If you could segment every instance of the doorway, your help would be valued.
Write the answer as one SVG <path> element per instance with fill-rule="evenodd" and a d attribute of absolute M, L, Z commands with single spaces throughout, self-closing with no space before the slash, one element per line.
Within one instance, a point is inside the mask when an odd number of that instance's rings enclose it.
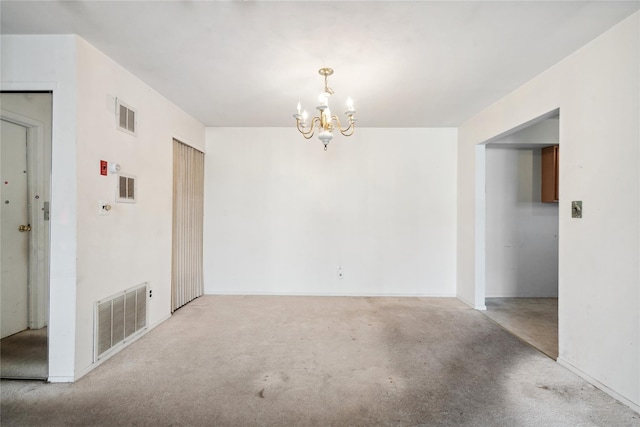
<path fill-rule="evenodd" d="M 2 306 L 0 354 L 0 377 L 5 378 L 48 379 L 48 332 L 49 270 L 49 207 L 50 201 L 52 96 L 51 92 L 1 92 L 0 97 L 0 130 L 2 135 L 0 155 L 1 195 L 0 230 L 2 242 L 0 256 Z"/>
<path fill-rule="evenodd" d="M 559 114 L 554 115 L 547 116 L 513 132 L 490 141 L 484 147 L 484 268 L 485 314 L 499 324 L 553 359 L 558 358 L 558 246 L 559 228 L 558 203 L 541 203 L 541 148 L 559 144 Z"/>

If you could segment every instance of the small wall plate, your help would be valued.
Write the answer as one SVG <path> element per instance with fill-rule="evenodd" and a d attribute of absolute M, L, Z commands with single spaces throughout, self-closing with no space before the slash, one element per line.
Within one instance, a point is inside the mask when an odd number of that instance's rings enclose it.
<path fill-rule="evenodd" d="M 571 212 L 572 218 L 582 218 L 582 201 L 572 201 L 571 208 Z"/>
<path fill-rule="evenodd" d="M 98 203 L 98 215 L 102 216 L 106 216 L 111 214 L 110 213 L 112 207 L 110 203 L 108 201 L 104 200 L 99 200 Z"/>

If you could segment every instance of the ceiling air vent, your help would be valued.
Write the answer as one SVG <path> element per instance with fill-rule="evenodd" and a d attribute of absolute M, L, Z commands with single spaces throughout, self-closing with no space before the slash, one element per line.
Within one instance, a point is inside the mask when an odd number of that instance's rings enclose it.
<path fill-rule="evenodd" d="M 136 116 L 136 111 L 132 108 L 123 102 L 119 98 L 116 101 L 116 117 L 117 125 L 118 129 L 136 136 L 137 125 Z"/>

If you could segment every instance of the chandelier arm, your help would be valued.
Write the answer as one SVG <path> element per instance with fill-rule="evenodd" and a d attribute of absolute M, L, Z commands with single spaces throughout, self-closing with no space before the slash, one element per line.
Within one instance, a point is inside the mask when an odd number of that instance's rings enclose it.
<path fill-rule="evenodd" d="M 315 127 L 314 125 L 319 121 L 319 117 L 313 117 L 310 124 L 309 129 L 306 131 L 302 128 L 300 124 L 300 120 L 297 120 L 297 128 L 302 135 L 307 139 L 308 139 L 312 138 L 315 132 Z"/>
<path fill-rule="evenodd" d="M 343 130 L 345 131 L 341 130 L 340 131 L 343 136 L 348 136 L 346 137 L 353 135 L 355 131 L 355 126 L 354 124 L 350 124 L 350 125 L 347 129 Z M 347 132 L 350 130 L 350 131 L 348 134 Z"/>
<path fill-rule="evenodd" d="M 306 131 L 305 132 L 304 127 L 301 126 L 301 123 L 299 119 L 296 124 L 297 124 L 297 127 L 298 131 L 304 135 L 305 135 L 313 131 L 313 127 L 311 127 Z"/>
<path fill-rule="evenodd" d="M 336 122 L 337 126 L 338 129 L 343 136 L 352 136 L 355 130 L 355 126 L 354 122 L 350 120 L 349 122 L 349 126 L 348 127 L 343 129 L 338 117 L 339 116 L 333 115 L 332 120 Z"/>

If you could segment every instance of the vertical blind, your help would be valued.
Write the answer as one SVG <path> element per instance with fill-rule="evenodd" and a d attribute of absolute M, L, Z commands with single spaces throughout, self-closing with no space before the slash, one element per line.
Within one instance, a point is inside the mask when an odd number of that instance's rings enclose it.
<path fill-rule="evenodd" d="M 204 153 L 173 139 L 173 207 L 172 248 L 172 312 L 203 294 L 204 290 L 203 277 L 203 209 L 204 187 Z"/>

